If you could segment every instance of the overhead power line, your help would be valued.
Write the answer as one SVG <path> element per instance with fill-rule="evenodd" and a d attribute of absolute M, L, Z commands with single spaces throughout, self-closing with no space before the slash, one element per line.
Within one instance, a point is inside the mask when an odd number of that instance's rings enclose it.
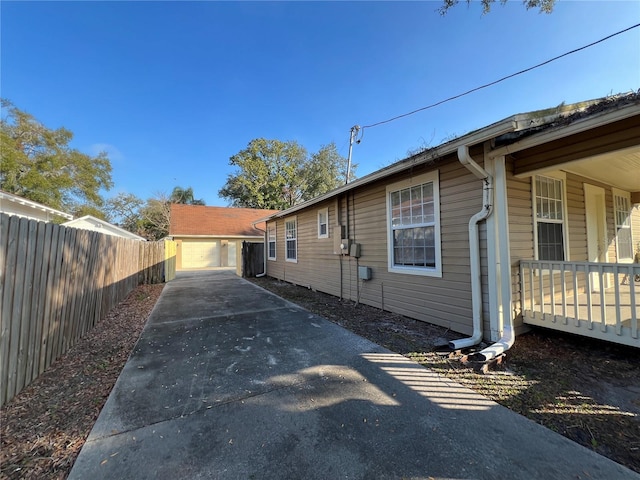
<path fill-rule="evenodd" d="M 361 127 L 361 136 L 364 132 L 364 129 L 373 127 L 388 123 L 440 105 L 470 94 L 477 91 L 494 85 L 514 77 L 536 69 L 559 59 L 596 45 L 640 26 L 640 23 L 634 25 L 605 37 L 601 39 L 557 56 L 536 65 L 506 76 L 491 82 L 474 88 L 467 91 L 445 99 L 424 107 L 375 123 Z"/>

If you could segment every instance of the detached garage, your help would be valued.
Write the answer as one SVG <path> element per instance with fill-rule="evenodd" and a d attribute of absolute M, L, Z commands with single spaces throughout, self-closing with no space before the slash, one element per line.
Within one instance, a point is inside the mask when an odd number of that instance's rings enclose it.
<path fill-rule="evenodd" d="M 224 267 L 233 268 L 241 264 L 242 241 L 256 242 L 260 243 L 264 241 L 264 230 L 254 228 L 253 223 L 257 220 L 272 215 L 277 210 L 268 210 L 237 208 L 213 207 L 194 205 L 172 204 L 171 209 L 171 219 L 169 235 L 177 244 L 177 270 L 216 268 Z"/>

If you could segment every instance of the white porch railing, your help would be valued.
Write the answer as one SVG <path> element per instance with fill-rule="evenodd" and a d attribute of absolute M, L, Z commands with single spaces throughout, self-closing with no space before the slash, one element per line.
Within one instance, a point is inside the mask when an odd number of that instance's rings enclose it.
<path fill-rule="evenodd" d="M 638 326 L 640 315 L 638 304 L 640 297 L 640 264 L 540 261 L 520 260 L 521 312 L 525 323 L 563 331 L 640 348 Z"/>

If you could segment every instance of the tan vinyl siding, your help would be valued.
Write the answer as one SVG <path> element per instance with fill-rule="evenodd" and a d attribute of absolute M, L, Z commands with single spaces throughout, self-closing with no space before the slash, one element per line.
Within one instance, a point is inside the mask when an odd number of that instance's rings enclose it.
<path fill-rule="evenodd" d="M 512 277 L 512 300 L 516 315 L 520 314 L 521 288 L 519 270 L 519 260 L 534 258 L 533 208 L 532 201 L 531 178 L 514 178 L 514 162 L 508 156 L 505 163 L 506 167 L 508 214 Z M 515 322 L 516 332 L 520 331 L 523 325 L 521 317 L 517 316 Z"/>
<path fill-rule="evenodd" d="M 334 199 L 297 212 L 298 226 L 298 263 L 284 262 L 284 220 L 278 219 L 277 262 L 268 261 L 268 274 L 293 283 L 393 312 L 446 327 L 463 334 L 471 334 L 472 322 L 468 225 L 469 220 L 482 206 L 482 184 L 452 157 L 448 161 L 439 164 L 440 210 L 442 278 L 388 272 L 386 185 L 410 178 L 410 174 L 398 175 L 342 195 L 338 202 Z M 340 231 L 336 226 L 338 222 L 347 226 L 351 240 L 361 245 L 360 259 L 333 254 L 334 235 Z M 330 239 L 317 239 L 317 209 L 329 208 Z M 366 282 L 358 281 L 358 265 L 371 267 L 372 279 Z M 411 173 L 415 176 L 434 170 L 433 168 L 418 167 Z M 488 285 L 486 274 L 486 253 L 482 257 L 484 287 Z M 481 228 L 481 241 L 486 245 L 486 229 Z M 342 264 L 342 279 L 339 273 Z M 340 218 L 335 217 L 338 209 Z"/>
<path fill-rule="evenodd" d="M 267 260 L 267 272 L 269 276 L 282 280 L 284 280 L 285 271 L 284 266 L 284 258 L 285 253 L 284 246 L 284 220 L 280 219 L 276 219 L 267 223 L 267 229 L 275 225 L 276 229 L 276 260 Z"/>
<path fill-rule="evenodd" d="M 298 212 L 295 216 L 297 220 L 297 262 L 287 262 L 285 255 L 285 219 L 279 219 L 275 221 L 277 227 L 276 242 L 276 261 L 268 260 L 267 265 L 268 275 L 292 283 L 335 295 L 339 295 L 339 267 L 338 256 L 333 254 L 333 239 L 337 230 L 335 223 L 335 207 L 333 203 L 327 203 L 314 208 Z M 317 210 L 328 207 L 329 223 L 329 238 L 317 238 Z M 269 222 L 270 227 L 274 222 Z"/>

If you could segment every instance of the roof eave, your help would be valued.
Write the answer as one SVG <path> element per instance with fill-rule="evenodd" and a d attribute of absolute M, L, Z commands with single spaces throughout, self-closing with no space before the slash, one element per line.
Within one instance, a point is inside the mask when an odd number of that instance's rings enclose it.
<path fill-rule="evenodd" d="M 580 118 L 568 124 L 561 124 L 544 129 L 539 132 L 499 147 L 494 149 L 489 153 L 489 157 L 493 158 L 514 153 L 529 148 L 583 132 L 597 127 L 602 126 L 629 118 L 640 114 L 640 104 L 635 103 L 624 105 L 620 108 L 596 113 L 584 118 Z"/>
<path fill-rule="evenodd" d="M 255 221 L 254 224 L 291 215 L 296 212 L 327 200 L 351 190 L 385 178 L 424 163 L 435 162 L 439 159 L 456 151 L 461 146 L 468 146 L 475 145 L 515 130 L 518 123 L 518 116 L 514 115 L 505 119 L 430 149 L 426 150 L 367 175 L 310 200 L 267 217 Z"/>
<path fill-rule="evenodd" d="M 0 191 L 0 198 L 8 201 L 29 207 L 34 209 L 65 218 L 71 220 L 73 219 L 73 215 L 60 211 L 39 203 L 11 194 L 7 192 Z"/>

